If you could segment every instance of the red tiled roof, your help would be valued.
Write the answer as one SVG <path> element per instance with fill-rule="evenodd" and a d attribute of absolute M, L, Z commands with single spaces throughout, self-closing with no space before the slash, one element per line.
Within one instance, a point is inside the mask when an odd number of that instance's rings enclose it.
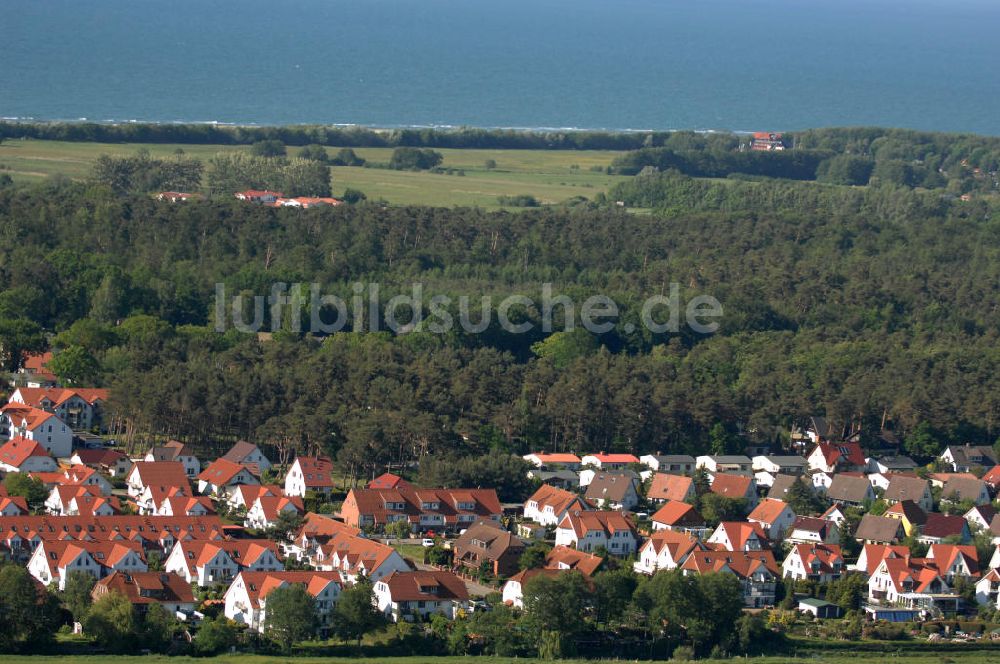
<path fill-rule="evenodd" d="M 469 597 L 468 590 L 463 580 L 453 573 L 444 571 L 417 571 L 413 572 L 394 572 L 382 580 L 388 587 L 392 602 L 428 600 L 432 601 L 449 600 L 466 601 Z"/>
<path fill-rule="evenodd" d="M 662 500 L 683 501 L 689 494 L 694 481 L 691 477 L 661 473 L 655 473 L 652 480 L 647 496 L 650 500 Z"/>
<path fill-rule="evenodd" d="M 329 487 L 333 486 L 333 481 L 331 475 L 333 468 L 332 462 L 328 459 L 323 458 L 299 456 L 296 460 L 302 470 L 304 483 L 306 487 Z"/>
<path fill-rule="evenodd" d="M 125 572 L 115 571 L 110 575 L 96 582 L 92 595 L 97 598 L 109 592 L 117 592 L 127 597 L 132 604 L 174 603 L 191 604 L 195 602 L 192 586 L 176 573 L 154 572 Z"/>
<path fill-rule="evenodd" d="M 224 486 L 246 468 L 243 465 L 229 461 L 223 458 L 219 458 L 214 461 L 201 472 L 198 476 L 198 480 L 217 486 Z"/>
<path fill-rule="evenodd" d="M 20 468 L 30 457 L 50 457 L 48 451 L 41 445 L 35 441 L 20 437 L 15 437 L 9 441 L 0 448 L 0 463 L 6 464 L 15 468 Z"/>
<path fill-rule="evenodd" d="M 722 473 L 716 473 L 712 482 L 710 489 L 712 493 L 735 499 L 746 498 L 750 490 L 752 478 L 745 476 Z"/>
<path fill-rule="evenodd" d="M 545 567 L 552 569 L 567 569 L 580 571 L 586 577 L 592 576 L 603 563 L 603 559 L 598 556 L 583 552 L 564 545 L 559 545 L 550 550 L 545 559 Z"/>
<path fill-rule="evenodd" d="M 688 526 L 692 527 L 701 526 L 705 523 L 703 517 L 697 512 L 693 506 L 686 503 L 674 500 L 668 500 L 662 507 L 653 514 L 651 518 L 653 522 L 660 523 L 669 526 Z"/>
<path fill-rule="evenodd" d="M 788 507 L 787 503 L 781 500 L 775 499 L 763 499 L 749 515 L 748 519 L 770 525 L 774 523 Z"/>

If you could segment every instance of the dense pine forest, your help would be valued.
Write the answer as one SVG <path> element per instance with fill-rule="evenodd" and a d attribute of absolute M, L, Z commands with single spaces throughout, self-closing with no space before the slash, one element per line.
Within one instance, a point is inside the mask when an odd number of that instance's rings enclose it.
<path fill-rule="evenodd" d="M 953 442 L 993 443 L 1000 435 L 1000 256 L 1000 213 L 989 195 L 963 200 L 946 190 L 883 185 L 860 188 L 769 179 L 711 181 L 653 168 L 589 205 L 491 213 L 475 209 L 388 207 L 373 203 L 307 210 L 269 208 L 224 199 L 172 204 L 98 185 L 56 178 L 39 185 L 0 188 L 0 347 L 7 370 L 16 370 L 23 350 L 54 350 L 53 370 L 67 383 L 111 386 L 113 431 L 129 444 L 169 435 L 218 452 L 240 437 L 258 442 L 286 457 L 294 451 L 329 453 L 357 475 L 426 455 L 481 455 L 491 450 L 574 449 L 697 451 L 741 437 L 778 442 L 796 422 L 818 413 L 845 427 L 860 428 L 868 445 L 886 428 L 901 437 L 919 430 L 923 446 Z M 425 293 L 500 299 L 514 293 L 537 297 L 543 283 L 579 302 L 596 293 L 614 298 L 623 312 L 612 331 L 597 336 L 581 331 L 541 334 L 537 307 L 514 312 L 536 326 L 529 334 L 508 334 L 494 324 L 481 334 L 339 332 L 325 337 L 296 333 L 289 320 L 274 322 L 284 329 L 270 336 L 215 330 L 215 284 L 232 294 L 267 295 L 273 282 L 313 283 L 348 300 L 354 283 L 379 283 L 383 301 L 419 282 Z M 725 310 L 716 334 L 652 334 L 636 323 L 644 298 L 668 292 L 671 283 L 679 283 L 682 299 L 704 293 L 719 299 Z M 802 137 L 816 149 L 832 149 L 819 132 Z"/>

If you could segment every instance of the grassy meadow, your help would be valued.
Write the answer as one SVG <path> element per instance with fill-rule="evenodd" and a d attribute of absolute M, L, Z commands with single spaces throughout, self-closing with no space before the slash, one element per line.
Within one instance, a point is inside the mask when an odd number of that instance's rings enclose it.
<path fill-rule="evenodd" d="M 483 150 L 476 149 L 441 149 L 444 169 L 454 169 L 455 174 L 390 170 L 381 168 L 333 167 L 333 193 L 338 196 L 347 188 L 360 189 L 371 199 L 382 198 L 393 204 L 415 204 L 439 206 L 477 206 L 485 208 L 499 208 L 498 197 L 530 194 L 544 204 L 558 203 L 577 196 L 592 198 L 623 178 L 606 174 L 604 170 L 619 153 L 612 151 Z M 86 178 L 95 159 L 102 154 L 131 154 L 145 147 L 154 156 L 170 156 L 180 147 L 188 155 L 206 161 L 220 151 L 249 150 L 248 146 L 148 144 L 120 144 L 9 139 L 0 144 L 0 173 L 7 173 L 17 182 L 39 181 L 57 173 L 76 179 Z M 354 148 L 357 154 L 372 163 L 388 163 L 392 148 Z M 289 147 L 289 156 L 295 156 L 300 148 Z M 487 159 L 496 162 L 495 168 L 486 169 Z M 326 148 L 332 157 L 338 148 Z"/>

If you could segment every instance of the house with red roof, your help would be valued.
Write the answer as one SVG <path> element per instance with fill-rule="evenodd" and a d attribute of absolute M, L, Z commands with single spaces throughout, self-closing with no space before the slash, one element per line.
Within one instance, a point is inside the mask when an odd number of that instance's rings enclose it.
<path fill-rule="evenodd" d="M 757 524 L 746 522 L 721 522 L 716 528 L 706 542 L 727 551 L 758 551 L 768 548 L 768 539 L 762 528 Z"/>
<path fill-rule="evenodd" d="M 411 488 L 411 486 L 406 480 L 399 476 L 392 473 L 386 472 L 370 481 L 365 488 L 374 489 L 400 489 Z"/>
<path fill-rule="evenodd" d="M 295 460 L 286 475 L 285 480 L 284 491 L 286 496 L 295 496 L 304 497 L 309 490 L 319 494 L 329 495 L 333 489 L 333 481 L 332 477 L 333 465 L 329 459 L 314 457 L 298 456 Z"/>
<path fill-rule="evenodd" d="M 276 524 L 281 513 L 285 512 L 299 515 L 304 514 L 305 510 L 302 499 L 296 496 L 258 496 L 248 511 L 244 523 L 245 527 L 263 530 L 271 527 Z"/>
<path fill-rule="evenodd" d="M 414 571 L 412 572 L 395 572 L 375 583 L 374 588 L 375 602 L 380 611 L 393 622 L 406 621 L 423 621 L 439 613 L 449 619 L 455 619 L 459 612 L 469 608 L 469 593 L 464 581 L 452 572 L 442 571 Z"/>
<path fill-rule="evenodd" d="M 571 510 L 556 527 L 555 544 L 573 547 L 583 552 L 593 552 L 602 548 L 612 555 L 619 556 L 627 556 L 637 551 L 640 537 L 629 515 L 613 510 L 597 511 Z"/>
<path fill-rule="evenodd" d="M 667 501 L 662 507 L 653 514 L 651 518 L 653 531 L 665 530 L 699 534 L 703 533 L 706 525 L 704 519 L 693 506 L 687 503 L 676 501 Z"/>
<path fill-rule="evenodd" d="M 434 489 L 416 488 L 383 490 L 382 489 L 351 489 L 342 505 L 340 515 L 345 522 L 358 528 L 369 526 L 381 528 L 390 523 L 398 521 L 408 522 L 412 532 L 462 530 L 481 520 L 499 521 L 503 511 L 494 489 Z"/>
<path fill-rule="evenodd" d="M 176 461 L 136 461 L 126 476 L 127 491 L 129 496 L 135 499 L 141 498 L 149 487 L 158 487 L 162 489 L 181 488 L 188 490 L 190 496 L 190 483 L 183 464 Z M 150 511 L 154 510 L 160 501 L 148 506 Z"/>
<path fill-rule="evenodd" d="M 163 498 L 154 514 L 160 516 L 187 516 L 191 517 L 213 515 L 217 513 L 210 498 L 206 496 L 191 496 L 175 495 Z"/>
<path fill-rule="evenodd" d="M 910 559 L 910 553 L 909 547 L 902 545 L 891 545 L 867 543 L 863 545 L 862 550 L 855 564 L 849 567 L 851 570 L 861 572 L 867 576 L 871 576 L 885 558 L 893 558 Z"/>
<path fill-rule="evenodd" d="M 912 608 L 929 608 L 940 602 L 951 609 L 958 604 L 958 598 L 951 593 L 951 589 L 934 566 L 922 564 L 914 559 L 893 557 L 888 557 L 883 559 L 869 579 L 869 601 L 874 603 L 896 605 Z"/>
<path fill-rule="evenodd" d="M 671 570 L 680 567 L 693 552 L 705 550 L 705 548 L 697 538 L 685 532 L 665 530 L 653 533 L 641 546 L 638 553 L 638 559 L 633 565 L 634 572 L 651 575 L 660 570 Z"/>
<path fill-rule="evenodd" d="M 862 472 L 866 469 L 867 465 L 863 452 L 859 443 L 851 442 L 832 443 L 828 442 L 819 442 L 807 458 L 810 469 L 814 471 L 832 473 L 847 471 Z"/>
<path fill-rule="evenodd" d="M 988 487 L 995 497 L 1000 491 L 1000 465 L 995 465 L 983 475 L 981 479 Z"/>
<path fill-rule="evenodd" d="M 776 132 L 755 132 L 751 138 L 750 149 L 754 151 L 781 151 L 786 150 L 782 133 Z"/>
<path fill-rule="evenodd" d="M 234 193 L 235 198 L 242 201 L 263 204 L 274 204 L 280 198 L 285 197 L 281 192 L 266 190 L 247 190 Z"/>
<path fill-rule="evenodd" d="M 75 450 L 69 462 L 74 465 L 85 465 L 109 476 L 116 477 L 125 475 L 132 468 L 132 461 L 124 454 L 115 450 L 104 448 L 93 449 L 82 448 Z"/>
<path fill-rule="evenodd" d="M 820 518 L 798 516 L 793 523 L 788 537 L 786 541 L 793 544 L 837 544 L 840 540 L 840 533 L 839 528 L 835 522 Z"/>
<path fill-rule="evenodd" d="M 224 541 L 212 541 L 198 540 L 178 541 L 171 550 L 165 561 L 164 567 L 166 571 L 178 573 L 190 583 L 194 583 L 201 587 L 230 583 L 240 571 L 277 571 L 285 569 L 274 542 L 262 539 L 240 539 Z"/>
<path fill-rule="evenodd" d="M 838 580 L 845 570 L 845 563 L 840 546 L 833 544 L 797 544 L 791 550 L 782 563 L 782 578 L 790 578 L 798 580 L 811 580 L 825 583 Z"/>
<path fill-rule="evenodd" d="M 27 569 L 32 576 L 45 586 L 56 583 L 59 590 L 64 590 L 67 577 L 72 572 L 83 572 L 100 579 L 114 571 L 139 572 L 148 570 L 141 543 L 124 541 L 65 540 L 49 540 L 39 543 L 27 564 Z"/>
<path fill-rule="evenodd" d="M 559 468 L 563 468 L 571 470 L 579 470 L 582 465 L 582 461 L 577 455 L 570 453 L 551 453 L 538 452 L 528 454 L 523 456 L 524 459 L 538 468 L 554 469 Z"/>
<path fill-rule="evenodd" d="M 186 475 L 190 478 L 196 477 L 201 470 L 201 463 L 192 447 L 180 441 L 171 440 L 161 445 L 152 447 L 146 455 L 143 461 L 170 462 L 178 462 L 183 465 Z"/>
<path fill-rule="evenodd" d="M 755 508 L 759 500 L 757 492 L 755 479 L 749 476 L 720 473 L 715 474 L 712 478 L 710 489 L 712 493 L 728 498 L 737 500 L 741 499 L 745 501 L 747 511 Z"/>
<path fill-rule="evenodd" d="M 611 453 L 600 452 L 602 453 L 586 455 L 581 458 L 581 465 L 586 466 L 590 466 L 602 470 L 621 470 L 632 464 L 639 464 L 639 458 L 631 454 Z"/>
<path fill-rule="evenodd" d="M 796 519 L 796 514 L 788 504 L 781 500 L 768 498 L 760 502 L 751 512 L 747 518 L 750 523 L 755 523 L 761 526 L 768 538 L 774 541 L 782 540 Z"/>
<path fill-rule="evenodd" d="M 672 501 L 687 502 L 693 500 L 696 496 L 693 479 L 687 476 L 657 472 L 652 477 L 651 483 L 647 493 L 647 499 L 656 502 Z"/>
<path fill-rule="evenodd" d="M 927 557 L 927 564 L 935 566 L 942 577 L 948 584 L 953 583 L 954 579 L 959 576 L 970 579 L 977 578 L 980 574 L 980 568 L 977 550 L 974 545 L 959 545 L 934 543 L 929 546 Z"/>
<path fill-rule="evenodd" d="M 89 430 L 99 421 L 103 406 L 108 400 L 109 393 L 108 389 L 90 388 L 41 388 L 19 387 L 10 396 L 9 403 L 15 403 L 29 406 L 55 414 L 73 430 Z"/>
<path fill-rule="evenodd" d="M 523 514 L 524 519 L 546 526 L 558 525 L 569 511 L 588 509 L 586 505 L 578 494 L 546 484 L 539 487 L 525 503 Z"/>
<path fill-rule="evenodd" d="M 957 538 L 962 542 L 968 542 L 972 539 L 968 524 L 961 515 L 948 515 L 937 513 L 929 513 L 918 537 L 919 541 L 930 544 L 940 543 L 949 538 Z"/>
<path fill-rule="evenodd" d="M 289 207 L 305 209 L 316 207 L 330 207 L 342 205 L 344 201 L 330 197 L 295 197 L 293 198 L 279 198 L 274 202 L 279 207 Z"/>
<path fill-rule="evenodd" d="M 177 574 L 163 572 L 113 571 L 111 574 L 97 581 L 91 593 L 92 600 L 97 601 L 109 593 L 116 593 L 126 597 L 140 616 L 146 612 L 151 605 L 157 604 L 164 608 L 170 615 L 181 613 L 189 615 L 193 614 L 196 604 L 192 586 Z"/>
<path fill-rule="evenodd" d="M 565 546 L 554 546 L 546 555 L 544 568 L 577 571 L 589 578 L 595 574 L 604 562 L 603 558 Z"/>
<path fill-rule="evenodd" d="M 92 485 L 68 484 L 56 484 L 51 488 L 50 493 L 44 504 L 46 513 L 57 516 L 72 515 L 74 508 L 74 499 L 85 496 L 95 497 L 104 497 L 100 487 Z"/>
<path fill-rule="evenodd" d="M 233 509 L 242 510 L 244 514 L 249 510 L 258 497 L 265 496 L 284 496 L 284 489 L 278 485 L 244 485 L 233 486 L 226 497 L 226 503 Z"/>
<path fill-rule="evenodd" d="M 54 472 L 58 470 L 58 465 L 46 449 L 36 441 L 21 437 L 16 437 L 5 443 L 0 449 L 0 470 L 17 473 L 46 472 Z"/>
<path fill-rule="evenodd" d="M 26 499 L 20 496 L 5 496 L 0 496 L 0 516 L 15 516 L 28 514 L 29 510 Z"/>
<path fill-rule="evenodd" d="M 48 368 L 48 364 L 53 358 L 53 354 L 50 350 L 45 352 L 33 354 L 25 354 L 19 373 L 25 376 L 26 385 L 31 388 L 38 388 L 55 386 L 57 382 L 57 378 L 53 372 Z"/>
<path fill-rule="evenodd" d="M 245 466 L 220 458 L 209 464 L 198 476 L 198 489 L 199 493 L 213 496 L 224 497 L 235 487 L 241 485 L 258 485 L 259 481 Z"/>
<path fill-rule="evenodd" d="M 398 571 L 410 571 L 412 566 L 392 547 L 364 537 L 348 530 L 339 530 L 330 535 L 321 535 L 314 532 L 310 537 L 312 542 L 304 555 L 300 559 L 309 562 L 315 569 L 339 572 L 346 581 L 354 583 L 360 575 L 374 581 Z M 301 533 L 296 540 L 303 538 Z"/>
<path fill-rule="evenodd" d="M 780 573 L 772 552 L 768 550 L 752 551 L 707 550 L 693 552 L 680 567 L 684 575 L 712 573 L 733 574 L 739 580 L 745 604 L 748 608 L 760 608 L 774 605 L 776 586 Z"/>
<path fill-rule="evenodd" d="M 0 439 L 10 439 L 21 437 L 36 441 L 43 446 L 55 457 L 68 457 L 72 451 L 72 431 L 58 416 L 43 410 L 19 403 L 8 403 L 0 409 Z"/>
<path fill-rule="evenodd" d="M 226 617 L 255 631 L 263 632 L 266 625 L 266 615 L 267 597 L 274 589 L 296 585 L 302 585 L 313 598 L 320 635 L 324 636 L 329 631 L 332 610 L 339 598 L 344 584 L 338 572 L 308 571 L 281 571 L 243 571 L 238 574 L 229 586 L 224 596 L 225 609 L 224 613 Z"/>

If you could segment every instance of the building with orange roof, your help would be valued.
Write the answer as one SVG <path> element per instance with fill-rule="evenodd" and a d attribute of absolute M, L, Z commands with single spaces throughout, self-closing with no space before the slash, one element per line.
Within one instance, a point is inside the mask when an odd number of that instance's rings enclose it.
<path fill-rule="evenodd" d="M 569 546 L 585 552 L 594 552 L 602 548 L 612 555 L 619 556 L 627 556 L 638 551 L 639 537 L 635 526 L 628 515 L 617 511 L 598 511 L 570 510 L 556 528 L 555 544 Z"/>
<path fill-rule="evenodd" d="M 885 558 L 895 558 L 910 559 L 910 550 L 908 546 L 902 545 L 897 545 L 875 544 L 867 543 L 863 545 L 862 550 L 855 564 L 849 569 L 860 572 L 870 577 Z"/>
<path fill-rule="evenodd" d="M 760 502 L 750 513 L 747 518 L 749 522 L 758 524 L 772 541 L 782 540 L 795 521 L 797 515 L 786 502 L 778 499 L 768 498 Z"/>
<path fill-rule="evenodd" d="M 546 555 L 544 567 L 548 569 L 571 570 L 578 571 L 586 577 L 592 577 L 603 564 L 604 560 L 600 557 L 565 546 L 557 545 L 550 550 Z"/>
<path fill-rule="evenodd" d="M 70 458 L 70 463 L 74 465 L 84 465 L 112 477 L 124 476 L 131 469 L 132 461 L 126 455 L 116 450 L 102 448 L 96 449 L 80 448 L 75 450 Z"/>
<path fill-rule="evenodd" d="M 934 566 L 922 564 L 911 558 L 886 557 L 879 564 L 869 579 L 869 602 L 890 605 L 898 605 L 910 608 L 930 608 L 939 603 L 954 610 L 959 600 Z"/>
<path fill-rule="evenodd" d="M 43 388 L 19 387 L 10 395 L 9 402 L 31 406 L 55 414 L 73 430 L 89 430 L 100 421 L 101 412 L 109 397 L 109 390 L 94 388 Z"/>
<path fill-rule="evenodd" d="M 136 461 L 126 476 L 126 480 L 128 495 L 134 499 L 139 499 L 146 491 L 147 487 L 158 487 L 164 490 L 171 488 L 184 488 L 190 496 L 190 484 L 183 464 L 175 461 Z M 148 506 L 151 511 L 155 509 L 157 503 Z"/>
<path fill-rule="evenodd" d="M 927 564 L 935 566 L 947 583 L 952 583 L 956 577 L 960 576 L 969 579 L 979 578 L 980 572 L 980 567 L 976 545 L 960 545 L 936 543 L 929 546 L 927 557 Z"/>
<path fill-rule="evenodd" d="M 863 472 L 868 466 L 859 443 L 850 442 L 831 443 L 820 441 L 807 457 L 809 468 L 814 471 L 832 473 L 847 471 Z"/>
<path fill-rule="evenodd" d="M 277 521 L 280 515 L 285 512 L 299 515 L 304 514 L 305 510 L 302 499 L 296 496 L 258 496 L 251 506 L 244 521 L 246 527 L 262 530 L 272 527 Z"/>
<path fill-rule="evenodd" d="M 751 138 L 750 149 L 754 151 L 782 151 L 786 149 L 782 133 L 776 132 L 755 132 Z"/>
<path fill-rule="evenodd" d="M 230 584 L 224 596 L 224 613 L 226 617 L 255 631 L 263 632 L 266 624 L 267 597 L 274 589 L 301 584 L 314 599 L 320 636 L 325 636 L 329 630 L 332 610 L 339 597 L 344 584 L 340 574 L 336 572 L 312 571 L 241 571 Z"/>
<path fill-rule="evenodd" d="M 563 468 L 571 470 L 579 470 L 582 464 L 580 457 L 571 453 L 555 453 L 535 452 L 523 456 L 524 459 L 538 468 L 552 469 Z"/>
<path fill-rule="evenodd" d="M 178 462 L 182 464 L 188 478 L 195 478 L 201 470 L 201 463 L 192 447 L 180 441 L 170 440 L 162 445 L 153 446 L 144 457 L 143 461 L 170 462 Z"/>
<path fill-rule="evenodd" d="M 396 572 L 376 582 L 374 586 L 375 603 L 387 618 L 394 622 L 405 621 L 423 621 L 439 613 L 449 619 L 454 619 L 461 610 L 467 610 L 469 605 L 469 593 L 464 581 L 452 572 L 442 571 L 414 571 L 410 572 Z"/>
<path fill-rule="evenodd" d="M 572 492 L 549 485 L 542 485 L 536 491 L 525 503 L 523 514 L 525 520 L 529 520 L 544 526 L 557 525 L 569 511 L 587 509 L 586 505 L 579 495 Z"/>
<path fill-rule="evenodd" d="M 258 497 L 265 496 L 284 496 L 284 489 L 278 485 L 237 485 L 229 491 L 226 498 L 226 502 L 232 509 L 241 510 L 245 513 L 251 507 Z"/>
<path fill-rule="evenodd" d="M 832 544 L 808 544 L 798 544 L 793 547 L 782 563 L 782 577 L 800 580 L 811 580 L 825 583 L 837 580 L 841 577 L 845 570 L 845 563 L 840 546 Z"/>
<path fill-rule="evenodd" d="M 755 479 L 752 477 L 719 472 L 713 475 L 710 488 L 711 492 L 730 499 L 745 500 L 747 510 L 752 510 L 758 503 L 758 498 Z"/>
<path fill-rule="evenodd" d="M 308 491 L 324 495 L 329 495 L 333 488 L 333 464 L 329 459 L 314 457 L 300 456 L 295 459 L 285 477 L 284 491 L 286 496 L 295 496 L 304 497 Z"/>
<path fill-rule="evenodd" d="M 565 574 L 580 573 L 579 571 L 567 569 L 545 567 L 522 570 L 506 581 L 501 590 L 504 605 L 523 610 L 523 592 L 526 585 L 531 579 L 540 576 L 546 576 L 552 578 Z"/>
<path fill-rule="evenodd" d="M 247 202 L 269 204 L 274 204 L 280 198 L 284 197 L 283 193 L 275 191 L 265 190 L 247 190 L 234 193 L 236 199 Z"/>
<path fill-rule="evenodd" d="M 624 453 L 610 453 L 602 452 L 588 455 L 581 457 L 581 465 L 586 466 L 590 466 L 602 470 L 621 470 L 633 464 L 639 464 L 639 459 L 635 455 Z"/>
<path fill-rule="evenodd" d="M 656 502 L 672 501 L 685 502 L 695 499 L 695 491 L 693 479 L 687 476 L 657 472 L 653 476 L 647 495 L 647 499 Z"/>
<path fill-rule="evenodd" d="M 217 514 L 214 505 L 208 496 L 189 496 L 175 495 L 163 498 L 154 514 L 160 516 L 187 516 L 191 517 L 212 515 Z"/>
<path fill-rule="evenodd" d="M 220 497 L 225 497 L 235 487 L 241 485 L 256 485 L 260 483 L 247 467 L 225 459 L 219 458 L 209 464 L 198 476 L 198 492 L 204 494 Z"/>
<path fill-rule="evenodd" d="M 813 517 L 798 516 L 792 524 L 789 535 L 785 541 L 794 544 L 837 544 L 840 540 L 840 531 L 838 526 L 834 521 Z"/>
<path fill-rule="evenodd" d="M 21 437 L 16 437 L 9 440 L 0 447 L 0 470 L 16 473 L 21 472 L 27 473 L 36 472 L 55 472 L 59 467 L 46 448 L 36 441 Z"/>
<path fill-rule="evenodd" d="M 499 521 L 502 514 L 501 504 L 494 489 L 433 489 L 412 487 L 407 489 L 384 490 L 374 489 L 351 489 L 342 505 L 340 515 L 345 522 L 359 528 L 370 526 L 381 528 L 390 523 L 404 521 L 409 523 L 412 532 L 435 531 L 452 531 L 464 529 L 481 520 Z"/>
<path fill-rule="evenodd" d="M 702 534 L 705 530 L 705 520 L 691 504 L 673 500 L 665 502 L 662 507 L 653 514 L 651 518 L 653 531 L 669 530 Z"/>
<path fill-rule="evenodd" d="M 45 541 L 38 544 L 27 564 L 27 569 L 32 576 L 45 586 L 56 583 L 59 590 L 64 590 L 66 580 L 70 572 L 82 572 L 92 575 L 96 579 L 102 578 L 113 571 L 148 571 L 142 546 L 138 542 L 118 541 L 96 541 L 64 539 Z"/>
<path fill-rule="evenodd" d="M 653 533 L 643 544 L 639 550 L 638 559 L 633 565 L 634 571 L 645 574 L 653 574 L 660 570 L 671 570 L 680 567 L 693 552 L 706 549 L 697 538 L 683 532 L 665 530 Z"/>
<path fill-rule="evenodd" d="M 129 572 L 115 571 L 97 581 L 91 593 L 91 597 L 95 602 L 110 593 L 117 593 L 127 598 L 141 617 L 151 605 L 158 604 L 171 614 L 182 613 L 188 615 L 193 614 L 196 603 L 191 585 L 178 575 L 170 573 L 151 571 L 142 572 L 134 571 Z"/>
<path fill-rule="evenodd" d="M 984 574 L 975 584 L 976 598 L 977 604 L 991 606 L 995 608 L 1000 608 L 1000 570 L 993 568 Z"/>
<path fill-rule="evenodd" d="M 372 580 L 377 580 L 397 571 L 408 571 L 412 568 L 403 557 L 392 547 L 345 531 L 329 537 L 317 545 L 314 554 L 307 559 L 312 566 L 321 570 L 337 571 L 347 580 L 353 583 L 360 575 Z"/>
<path fill-rule="evenodd" d="M 57 382 L 57 378 L 53 372 L 48 368 L 48 364 L 53 358 L 53 354 L 50 350 L 42 353 L 25 354 L 19 373 L 24 374 L 26 385 L 31 388 L 50 387 L 55 386 Z"/>
<path fill-rule="evenodd" d="M 411 488 L 411 485 L 406 480 L 399 476 L 390 472 L 386 472 L 367 483 L 366 488 L 373 489 L 400 489 Z"/>
<path fill-rule="evenodd" d="M 247 467 L 258 477 L 264 472 L 270 469 L 273 465 L 269 459 L 256 444 L 245 441 L 238 441 L 221 458 Z"/>
<path fill-rule="evenodd" d="M 238 540 L 214 541 L 196 540 L 178 541 L 167 556 L 164 567 L 165 571 L 178 573 L 190 583 L 203 587 L 230 583 L 240 571 L 276 571 L 284 569 L 276 544 L 272 540 L 256 539 L 240 539 Z"/>
<path fill-rule="evenodd" d="M 721 522 L 706 541 L 710 544 L 716 545 L 722 549 L 730 551 L 759 551 L 767 548 L 768 539 L 762 528 L 758 524 L 746 522 Z"/>
<path fill-rule="evenodd" d="M 0 497 L 0 516 L 16 516 L 28 514 L 29 510 L 26 499 L 20 496 L 8 496 L 4 495 Z"/>
<path fill-rule="evenodd" d="M 750 608 L 761 608 L 774 605 L 776 586 L 780 573 L 772 552 L 768 550 L 764 551 L 697 551 L 688 556 L 681 568 L 685 575 L 713 573 L 732 574 L 739 580 L 745 605 Z"/>
<path fill-rule="evenodd" d="M 21 437 L 38 442 L 54 457 L 68 457 L 72 451 L 72 431 L 59 417 L 50 412 L 20 403 L 9 403 L 0 408 L 0 434 L 3 439 L 10 439 Z"/>

